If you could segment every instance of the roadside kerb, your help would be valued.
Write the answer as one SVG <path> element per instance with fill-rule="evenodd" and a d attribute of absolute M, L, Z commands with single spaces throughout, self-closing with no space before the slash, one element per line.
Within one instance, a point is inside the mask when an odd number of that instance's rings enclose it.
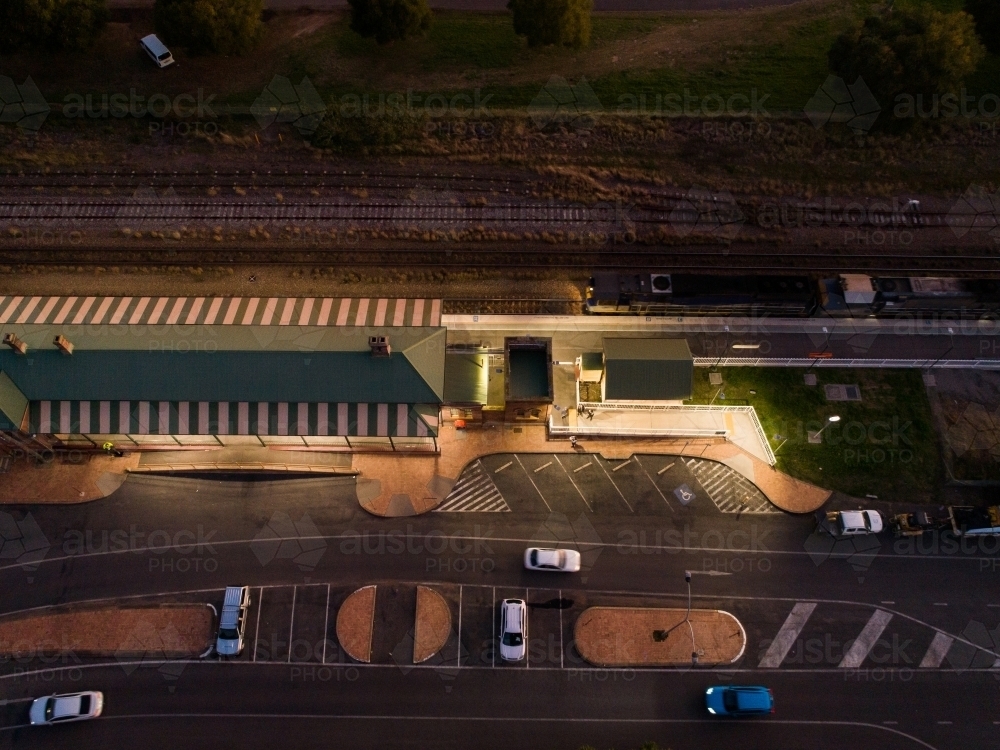
<path fill-rule="evenodd" d="M 733 664 L 741 658 L 746 646 L 746 633 L 741 623 L 730 613 L 720 610 L 691 609 L 689 617 L 683 608 L 646 608 L 597 606 L 584 611 L 574 625 L 574 639 L 577 651 L 590 664 L 600 667 L 642 667 L 693 666 L 692 653 L 697 653 L 698 665 L 711 666 Z"/>

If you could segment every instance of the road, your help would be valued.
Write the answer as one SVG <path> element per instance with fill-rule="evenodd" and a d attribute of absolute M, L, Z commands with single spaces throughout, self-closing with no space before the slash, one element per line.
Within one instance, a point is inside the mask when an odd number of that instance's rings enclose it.
<path fill-rule="evenodd" d="M 846 746 L 963 748 L 984 746 L 1000 718 L 995 648 L 990 635 L 1000 619 L 997 545 L 986 539 L 965 547 L 946 537 L 907 544 L 885 537 L 832 546 L 814 532 L 814 519 L 769 512 L 734 512 L 690 477 L 654 479 L 639 461 L 575 485 L 530 471 L 506 476 L 527 454 L 502 473 L 488 467 L 507 510 L 435 513 L 412 519 L 378 520 L 359 511 L 350 480 L 226 481 L 169 477 L 133 477 L 111 498 L 81 506 L 8 508 L 15 522 L 30 514 L 49 546 L 41 563 L 24 565 L 8 558 L 0 569 L 1 613 L 57 604 L 132 597 L 134 601 L 211 601 L 217 604 L 225 584 L 253 586 L 247 648 L 237 662 L 175 662 L 43 657 L 0 665 L 0 728 L 0 747 L 115 746 L 140 738 L 148 747 L 212 746 L 272 747 L 279 738 L 294 738 L 295 747 L 328 747 L 332 741 L 391 747 L 635 747 L 650 739 L 665 747 L 841 748 Z M 727 572 L 694 577 L 695 606 L 725 609 L 741 619 L 747 634 L 746 652 L 732 669 L 602 670 L 581 662 L 572 644 L 573 622 L 584 608 L 596 604 L 684 606 L 684 570 Z M 29 697 L 57 690 L 98 688 L 107 692 L 107 716 L 94 724 L 44 731 L 22 728 Z M 434 584 L 453 608 L 453 631 L 438 660 L 416 668 L 406 659 L 416 583 Z M 331 629 L 338 605 L 355 587 L 379 583 L 373 662 L 358 666 L 341 652 Z M 710 722 L 700 709 L 699 692 L 708 684 L 732 681 L 767 684 L 775 693 L 778 713 L 765 721 Z M 495 601 L 517 595 L 529 602 L 529 657 L 524 663 L 505 665 L 492 647 Z M 525 545 L 557 540 L 579 548 L 585 559 L 580 576 L 555 576 L 524 571 L 519 561 Z M 283 515 L 299 525 L 287 557 L 261 542 L 265 527 L 280 528 Z M 669 493 L 670 484 L 691 483 L 693 497 L 686 506 Z M 774 642 L 787 642 L 788 650 L 775 656 Z"/>

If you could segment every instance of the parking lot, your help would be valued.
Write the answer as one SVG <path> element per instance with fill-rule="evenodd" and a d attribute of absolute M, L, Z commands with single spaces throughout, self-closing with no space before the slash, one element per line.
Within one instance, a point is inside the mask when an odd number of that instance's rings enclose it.
<path fill-rule="evenodd" d="M 695 508 L 713 505 L 724 513 L 764 513 L 779 512 L 753 484 L 728 466 L 711 460 L 667 455 L 635 455 L 628 459 L 611 461 L 598 454 L 582 453 L 556 454 L 498 454 L 482 457 L 466 467 L 449 495 L 435 512 L 515 512 L 576 514 L 584 512 L 610 516 L 663 516 L 673 514 L 688 506 Z"/>

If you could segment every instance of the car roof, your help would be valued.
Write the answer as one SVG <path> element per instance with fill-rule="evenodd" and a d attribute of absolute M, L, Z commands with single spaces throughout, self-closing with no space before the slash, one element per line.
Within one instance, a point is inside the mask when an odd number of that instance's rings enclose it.
<path fill-rule="evenodd" d="M 53 718 L 60 718 L 68 716 L 76 716 L 80 714 L 82 699 L 82 695 L 74 695 L 70 696 L 56 698 L 53 708 Z"/>
<path fill-rule="evenodd" d="M 771 705 L 771 697 L 769 692 L 766 688 L 759 686 L 732 687 L 731 689 L 737 696 L 737 704 L 740 710 L 769 710 Z"/>
<path fill-rule="evenodd" d="M 520 613 L 522 610 L 523 602 L 519 600 L 505 600 L 505 618 L 504 629 L 519 632 L 521 627 L 521 620 Z"/>
<path fill-rule="evenodd" d="M 844 526 L 857 527 L 865 527 L 865 518 L 862 511 L 842 511 L 841 514 Z"/>
<path fill-rule="evenodd" d="M 143 37 L 141 41 L 156 54 L 168 52 L 167 48 L 159 38 L 154 34 L 151 34 Z"/>
<path fill-rule="evenodd" d="M 539 564 L 549 564 L 558 565 L 560 554 L 558 550 L 544 548 L 540 548 L 536 551 L 538 552 L 538 560 Z"/>

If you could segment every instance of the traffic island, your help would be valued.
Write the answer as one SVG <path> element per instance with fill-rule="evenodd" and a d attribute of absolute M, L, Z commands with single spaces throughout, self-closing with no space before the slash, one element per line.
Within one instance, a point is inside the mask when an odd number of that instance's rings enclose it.
<path fill-rule="evenodd" d="M 347 597 L 338 611 L 336 623 L 337 638 L 341 646 L 350 657 L 360 662 L 369 663 L 371 659 L 376 591 L 376 585 L 370 585 L 357 590 Z"/>
<path fill-rule="evenodd" d="M 693 609 L 690 613 L 685 609 L 609 607 L 590 607 L 582 613 L 574 625 L 575 648 L 588 663 L 599 667 L 691 666 L 694 660 L 691 654 L 696 653 L 698 665 L 713 666 L 731 664 L 740 659 L 746 647 L 746 634 L 740 622 L 730 613 L 718 610 Z"/>
<path fill-rule="evenodd" d="M 214 612 L 207 604 L 170 604 L 152 607 L 78 609 L 0 618 L 0 655 L 4 658 L 34 658 L 71 655 L 125 658 L 188 658 L 202 655 L 211 647 Z"/>
<path fill-rule="evenodd" d="M 441 594 L 426 586 L 418 586 L 416 594 L 416 608 L 413 653 L 413 663 L 418 664 L 426 661 L 439 652 L 445 645 L 450 635 L 452 622 L 450 607 Z"/>

